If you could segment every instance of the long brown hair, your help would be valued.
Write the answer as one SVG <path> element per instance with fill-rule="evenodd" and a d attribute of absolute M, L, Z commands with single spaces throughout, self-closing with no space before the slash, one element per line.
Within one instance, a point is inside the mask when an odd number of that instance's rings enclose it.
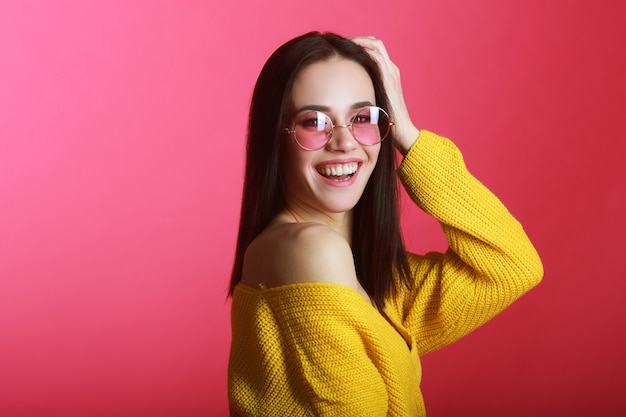
<path fill-rule="evenodd" d="M 269 223 L 285 206 L 285 200 L 280 169 L 286 136 L 283 128 L 290 117 L 291 91 L 296 75 L 305 67 L 316 62 L 328 60 L 338 56 L 358 63 L 367 71 L 373 83 L 377 105 L 389 110 L 389 104 L 378 67 L 365 50 L 348 39 L 332 33 L 309 32 L 285 43 L 274 52 L 263 67 L 254 89 L 249 115 L 245 173 L 239 232 L 229 291 L 230 296 L 241 279 L 245 252 L 249 244 L 266 228 Z M 352 248 L 357 276 L 363 288 L 379 306 L 383 306 L 386 298 L 397 290 L 398 283 L 394 278 L 394 272 L 400 276 L 400 282 L 410 286 L 410 272 L 400 229 L 398 209 L 399 192 L 396 174 L 396 154 L 392 136 L 382 142 L 377 163 L 361 198 L 354 209 Z"/>

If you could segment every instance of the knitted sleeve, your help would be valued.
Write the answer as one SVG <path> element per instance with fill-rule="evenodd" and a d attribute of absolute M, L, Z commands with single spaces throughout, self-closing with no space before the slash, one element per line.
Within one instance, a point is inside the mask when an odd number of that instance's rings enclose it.
<path fill-rule="evenodd" d="M 521 226 L 498 199 L 466 169 L 461 153 L 450 140 L 422 130 L 417 142 L 409 151 L 399 168 L 399 176 L 407 192 L 420 208 L 439 220 L 449 243 L 449 249 L 445 254 L 431 253 L 424 256 L 410 255 L 409 259 L 415 278 L 416 289 L 402 292 L 388 304 L 401 322 L 416 339 L 421 354 L 434 350 L 458 339 L 485 323 L 538 283 L 543 275 L 543 267 L 538 255 Z"/>

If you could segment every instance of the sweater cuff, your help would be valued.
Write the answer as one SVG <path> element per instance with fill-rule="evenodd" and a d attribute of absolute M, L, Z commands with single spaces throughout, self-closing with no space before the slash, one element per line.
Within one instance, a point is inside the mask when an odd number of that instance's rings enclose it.
<path fill-rule="evenodd" d="M 416 172 L 418 168 L 418 164 L 422 163 L 423 154 L 429 147 L 431 148 L 439 142 L 441 144 L 447 141 L 446 139 L 432 132 L 426 130 L 420 129 L 420 134 L 414 143 L 404 157 L 398 168 L 398 173 L 401 178 L 405 178 L 409 173 Z"/>

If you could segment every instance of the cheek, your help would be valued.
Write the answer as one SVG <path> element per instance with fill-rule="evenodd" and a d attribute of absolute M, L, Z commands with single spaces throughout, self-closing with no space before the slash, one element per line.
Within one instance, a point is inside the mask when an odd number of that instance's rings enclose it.
<path fill-rule="evenodd" d="M 367 181 L 369 182 L 370 179 L 376 170 L 379 163 L 379 159 L 381 155 L 381 145 L 375 145 L 375 147 L 369 147 L 373 149 L 367 149 L 368 161 L 369 173 Z"/>
<path fill-rule="evenodd" d="M 311 161 L 309 155 L 294 144 L 288 144 L 284 153 L 281 168 L 281 173 L 283 180 L 287 183 L 301 182 L 303 178 L 307 176 L 310 169 Z"/>
<path fill-rule="evenodd" d="M 373 146 L 367 147 L 365 149 L 369 159 L 372 165 L 376 165 L 378 161 L 379 156 L 381 152 L 381 144 L 378 144 Z"/>

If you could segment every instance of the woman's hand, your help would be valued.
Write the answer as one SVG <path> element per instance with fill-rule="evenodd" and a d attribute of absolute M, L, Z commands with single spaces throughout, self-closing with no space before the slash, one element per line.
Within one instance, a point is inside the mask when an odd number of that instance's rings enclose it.
<path fill-rule="evenodd" d="M 382 41 L 370 36 L 361 36 L 351 38 L 352 41 L 366 50 L 378 65 L 380 69 L 385 89 L 387 93 L 391 108 L 389 109 L 394 123 L 396 147 L 404 156 L 416 140 L 419 134 L 419 131 L 411 120 L 403 95 L 399 68 L 392 62 Z"/>

